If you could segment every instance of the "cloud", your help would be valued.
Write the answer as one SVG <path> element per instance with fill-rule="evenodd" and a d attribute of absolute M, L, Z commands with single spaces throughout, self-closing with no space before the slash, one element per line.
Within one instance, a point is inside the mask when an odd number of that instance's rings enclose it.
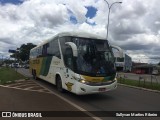
<path fill-rule="evenodd" d="M 7 38 L 8 37 L 4 38 L 1 37 L 0 39 L 1 45 L 3 43 L 7 44 L 11 44 L 9 45 L 14 44 L 14 40 L 13 42 L 9 37 Z"/>
<path fill-rule="evenodd" d="M 144 2 L 144 0 L 129 1 L 131 2 L 128 4 L 127 0 L 123 0 L 123 4 L 121 4 L 122 9 L 118 15 L 117 17 L 120 19 L 136 19 L 140 17 L 142 17 L 147 14 L 148 10 L 147 12 L 148 8 L 148 3 Z"/>
<path fill-rule="evenodd" d="M 69 0 L 67 4 L 66 4 L 69 10 L 70 9 L 71 10 L 77 19 L 78 23 L 82 23 L 85 22 L 86 18 L 85 16 L 87 12 L 87 8 L 85 8 L 83 2 L 79 1 L 75 2 L 75 0 L 70 0 L 70 2 Z"/>
<path fill-rule="evenodd" d="M 4 55 L 8 55 L 8 49 L 15 49 L 22 44 L 30 42 L 38 44 L 49 38 L 59 32 L 66 31 L 85 31 L 91 33 L 97 34 L 101 36 L 105 37 L 107 32 L 106 30 L 108 10 L 107 5 L 104 0 L 47 0 L 25 0 L 17 4 L 13 4 L 9 3 L 5 4 L 0 4 L 0 34 L 1 32 L 0 41 L 0 52 L 4 52 Z M 123 4 L 116 4 L 112 6 L 110 15 L 109 34 L 108 40 L 111 44 L 115 44 L 120 46 L 132 57 L 134 61 L 138 61 L 139 55 L 147 57 L 148 59 L 143 61 L 150 62 L 154 60 L 149 58 L 159 55 L 160 50 L 160 12 L 160 8 L 157 6 L 160 6 L 160 0 L 133 0 L 135 1 L 122 0 Z M 114 0 L 109 2 L 110 5 L 118 0 Z M 97 12 L 88 11 L 92 8 Z M 87 13 L 94 13 L 91 16 Z"/>

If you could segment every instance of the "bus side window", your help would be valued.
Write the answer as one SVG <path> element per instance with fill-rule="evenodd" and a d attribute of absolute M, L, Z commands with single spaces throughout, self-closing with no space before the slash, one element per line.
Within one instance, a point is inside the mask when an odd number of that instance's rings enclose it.
<path fill-rule="evenodd" d="M 65 51 L 64 58 L 64 60 L 66 67 L 71 68 L 69 69 L 73 70 L 73 53 L 71 48 L 67 47 Z"/>
<path fill-rule="evenodd" d="M 59 49 L 58 38 L 55 38 L 55 39 L 49 42 L 49 47 L 47 49 L 47 54 L 50 56 L 55 56 L 61 59 L 60 53 Z"/>
<path fill-rule="evenodd" d="M 47 44 L 43 45 L 42 54 L 44 57 L 47 56 L 47 49 L 49 46 L 48 42 Z"/>

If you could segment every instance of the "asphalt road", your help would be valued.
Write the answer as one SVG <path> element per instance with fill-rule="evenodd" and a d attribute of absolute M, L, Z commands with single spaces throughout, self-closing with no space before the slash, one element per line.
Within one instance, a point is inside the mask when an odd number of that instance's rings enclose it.
<path fill-rule="evenodd" d="M 42 80 L 36 80 L 36 82 L 53 92 L 65 98 L 86 110 L 91 111 L 160 111 L 160 93 L 156 93 L 148 91 L 141 90 L 127 87 L 120 85 L 118 85 L 118 87 L 116 90 L 98 94 L 86 95 L 80 96 L 73 94 L 69 92 L 61 93 L 58 92 L 55 86 L 46 82 Z M 28 70 L 24 69 L 19 69 L 21 72 L 29 75 Z M 116 119 L 121 119 L 119 118 L 113 118 Z M 158 120 L 158 118 L 153 118 L 156 119 Z M 104 118 L 102 119 L 106 119 L 108 118 Z M 146 119 L 148 118 L 144 118 L 142 119 Z"/>

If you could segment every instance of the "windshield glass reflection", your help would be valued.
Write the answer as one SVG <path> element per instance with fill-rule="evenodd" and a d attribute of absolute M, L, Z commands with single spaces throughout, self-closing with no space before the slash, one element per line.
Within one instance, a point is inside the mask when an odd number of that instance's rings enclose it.
<path fill-rule="evenodd" d="M 103 40 L 92 39 L 80 38 L 72 38 L 73 42 L 77 45 L 78 51 L 78 56 L 76 61 L 77 71 L 78 71 L 83 74 L 87 74 L 86 73 L 90 74 L 94 74 L 100 76 L 113 75 L 115 73 L 114 66 L 114 58 L 112 53 L 109 47 L 108 42 L 109 41 Z"/>

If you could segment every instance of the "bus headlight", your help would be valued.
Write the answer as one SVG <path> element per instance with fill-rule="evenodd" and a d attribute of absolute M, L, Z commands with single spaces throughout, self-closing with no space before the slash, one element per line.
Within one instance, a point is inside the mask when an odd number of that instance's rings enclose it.
<path fill-rule="evenodd" d="M 85 83 L 87 82 L 84 80 L 79 81 L 84 84 Z"/>
<path fill-rule="evenodd" d="M 104 85 L 109 85 L 115 82 L 116 80 L 117 82 L 117 78 L 115 78 L 115 79 L 111 81 L 112 80 L 105 82 L 93 82 L 85 80 L 84 79 L 79 81 L 80 83 L 93 86 L 97 86 L 101 85 L 99 86 Z"/>
<path fill-rule="evenodd" d="M 117 80 L 117 78 L 116 76 L 114 80 L 118 81 Z"/>
<path fill-rule="evenodd" d="M 72 76 L 73 78 L 74 79 L 81 83 L 86 84 L 90 83 L 89 82 L 81 78 L 76 76 Z"/>
<path fill-rule="evenodd" d="M 87 81 L 83 79 L 84 80 L 80 80 L 79 82 L 85 84 L 89 84 L 91 83 Z"/>
<path fill-rule="evenodd" d="M 82 81 L 83 79 L 79 77 L 73 76 L 72 75 L 73 79 L 74 79 L 78 81 Z"/>

